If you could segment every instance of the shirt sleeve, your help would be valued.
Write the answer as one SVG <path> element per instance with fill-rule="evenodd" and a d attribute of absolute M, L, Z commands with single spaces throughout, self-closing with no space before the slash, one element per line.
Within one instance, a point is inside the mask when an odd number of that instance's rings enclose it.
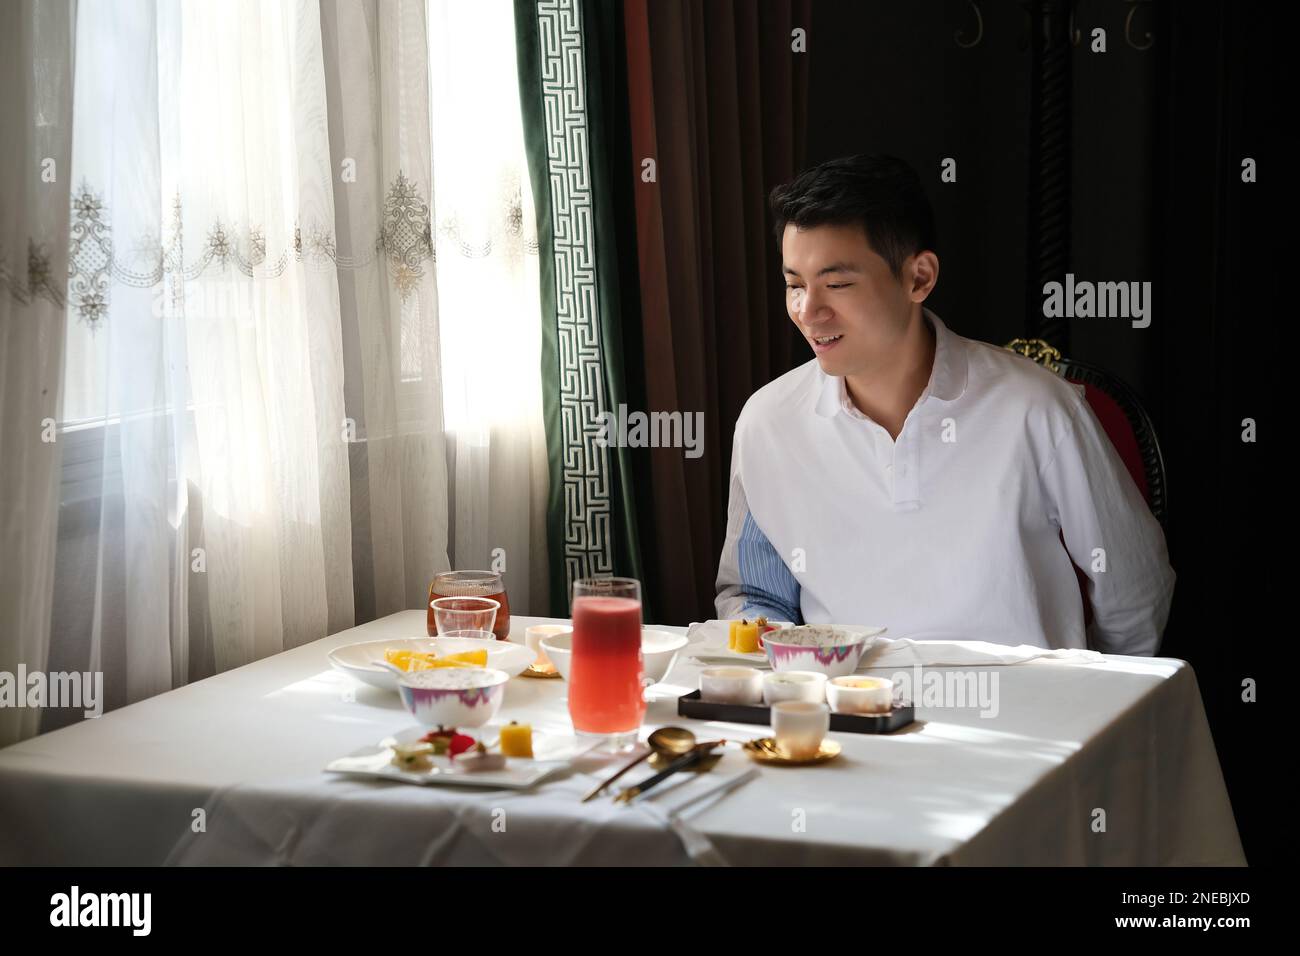
<path fill-rule="evenodd" d="M 1071 559 L 1088 577 L 1087 591 L 1094 617 L 1087 636 L 1090 647 L 1105 653 L 1150 656 L 1156 655 L 1170 610 L 1175 581 L 1164 534 L 1127 469 L 1087 402 L 1080 399 L 1067 429 L 1042 475 L 1053 519 L 1060 528 Z"/>
<path fill-rule="evenodd" d="M 738 425 L 733 446 L 727 529 L 717 577 L 715 605 L 719 619 L 752 618 L 762 615 L 774 620 L 802 623 L 800 608 L 800 585 L 780 555 L 760 528 L 749 509 L 741 473 L 740 456 L 740 429 Z"/>

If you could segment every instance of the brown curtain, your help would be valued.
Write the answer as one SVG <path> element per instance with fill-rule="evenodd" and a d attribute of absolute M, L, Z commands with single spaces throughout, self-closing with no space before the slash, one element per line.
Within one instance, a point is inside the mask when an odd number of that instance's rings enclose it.
<path fill-rule="evenodd" d="M 744 401 L 760 386 L 807 358 L 784 308 L 784 284 L 765 202 L 771 188 L 792 178 L 804 163 L 808 53 L 793 50 L 796 27 L 811 44 L 810 3 L 804 0 L 773 0 L 764 3 L 675 0 L 624 0 L 629 110 L 641 299 L 640 327 L 626 330 L 629 395 L 645 410 L 704 414 L 704 454 L 691 460 L 680 448 L 643 449 L 633 455 L 647 597 L 659 621 L 676 624 L 712 617 L 715 573 L 724 535 L 732 433 Z M 644 159 L 654 159 L 654 182 L 643 178 Z"/>

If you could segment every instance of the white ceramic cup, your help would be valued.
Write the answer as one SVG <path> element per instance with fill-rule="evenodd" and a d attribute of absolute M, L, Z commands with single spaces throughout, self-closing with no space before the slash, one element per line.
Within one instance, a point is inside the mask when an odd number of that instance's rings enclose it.
<path fill-rule="evenodd" d="M 553 663 L 547 655 L 545 649 L 541 647 L 541 641 L 546 638 L 572 631 L 572 627 L 567 625 L 546 624 L 548 625 L 533 625 L 526 628 L 524 644 L 536 654 L 535 664 L 540 668 L 554 667 Z"/>
<path fill-rule="evenodd" d="M 855 714 L 887 714 L 892 710 L 893 692 L 893 682 L 886 678 L 856 675 L 833 678 L 826 686 L 827 699 L 832 710 L 838 713 Z"/>
<path fill-rule="evenodd" d="M 740 666 L 705 667 L 700 673 L 701 700 L 709 702 L 734 704 L 757 705 L 763 700 L 763 673 L 756 668 Z"/>
<path fill-rule="evenodd" d="M 814 702 L 799 700 L 788 700 L 775 703 L 771 709 L 771 722 L 778 748 L 796 760 L 811 758 L 817 754 L 829 729 L 830 710 L 825 702 Z"/>
<path fill-rule="evenodd" d="M 784 700 L 801 700 L 816 703 L 825 702 L 825 686 L 828 679 L 824 673 L 805 671 L 784 671 L 765 673 L 763 681 L 763 700 L 769 707 Z"/>

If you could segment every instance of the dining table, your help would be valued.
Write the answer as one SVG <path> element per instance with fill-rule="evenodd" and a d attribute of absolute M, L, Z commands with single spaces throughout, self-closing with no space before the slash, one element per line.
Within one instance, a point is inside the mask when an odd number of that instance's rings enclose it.
<path fill-rule="evenodd" d="M 779 766 L 754 762 L 740 744 L 773 733 L 769 726 L 680 716 L 678 698 L 699 688 L 700 628 L 656 626 L 691 638 L 662 680 L 649 687 L 641 739 L 658 727 L 685 727 L 703 739 L 727 739 L 708 772 L 682 772 L 631 802 L 581 798 L 628 758 L 594 751 L 526 790 L 414 785 L 327 773 L 326 764 L 415 725 L 396 692 L 365 684 L 330 665 L 329 652 L 352 643 L 425 637 L 424 610 L 398 612 L 0 749 L 0 865 L 188 865 L 401 866 L 414 865 L 1013 865 L 1219 866 L 1247 864 L 1194 671 L 1187 662 L 1171 658 L 1094 655 L 1088 660 L 962 663 L 963 674 L 996 678 L 997 708 L 916 695 L 914 722 L 887 735 L 830 731 L 841 754 L 816 766 Z M 539 733 L 572 736 L 564 679 L 511 678 L 497 720 L 527 722 Z M 563 620 L 514 615 L 509 638 L 522 644 L 527 626 Z"/>

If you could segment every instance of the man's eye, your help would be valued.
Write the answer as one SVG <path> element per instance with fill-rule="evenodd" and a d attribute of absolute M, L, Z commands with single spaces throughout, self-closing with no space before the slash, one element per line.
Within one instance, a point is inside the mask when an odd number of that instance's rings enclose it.
<path fill-rule="evenodd" d="M 842 284 L 829 284 L 826 288 L 833 289 L 840 289 L 850 287 L 853 283 L 844 283 Z"/>
<path fill-rule="evenodd" d="M 787 291 L 792 291 L 802 289 L 802 287 L 794 285 L 788 285 L 787 283 L 786 287 Z"/>

